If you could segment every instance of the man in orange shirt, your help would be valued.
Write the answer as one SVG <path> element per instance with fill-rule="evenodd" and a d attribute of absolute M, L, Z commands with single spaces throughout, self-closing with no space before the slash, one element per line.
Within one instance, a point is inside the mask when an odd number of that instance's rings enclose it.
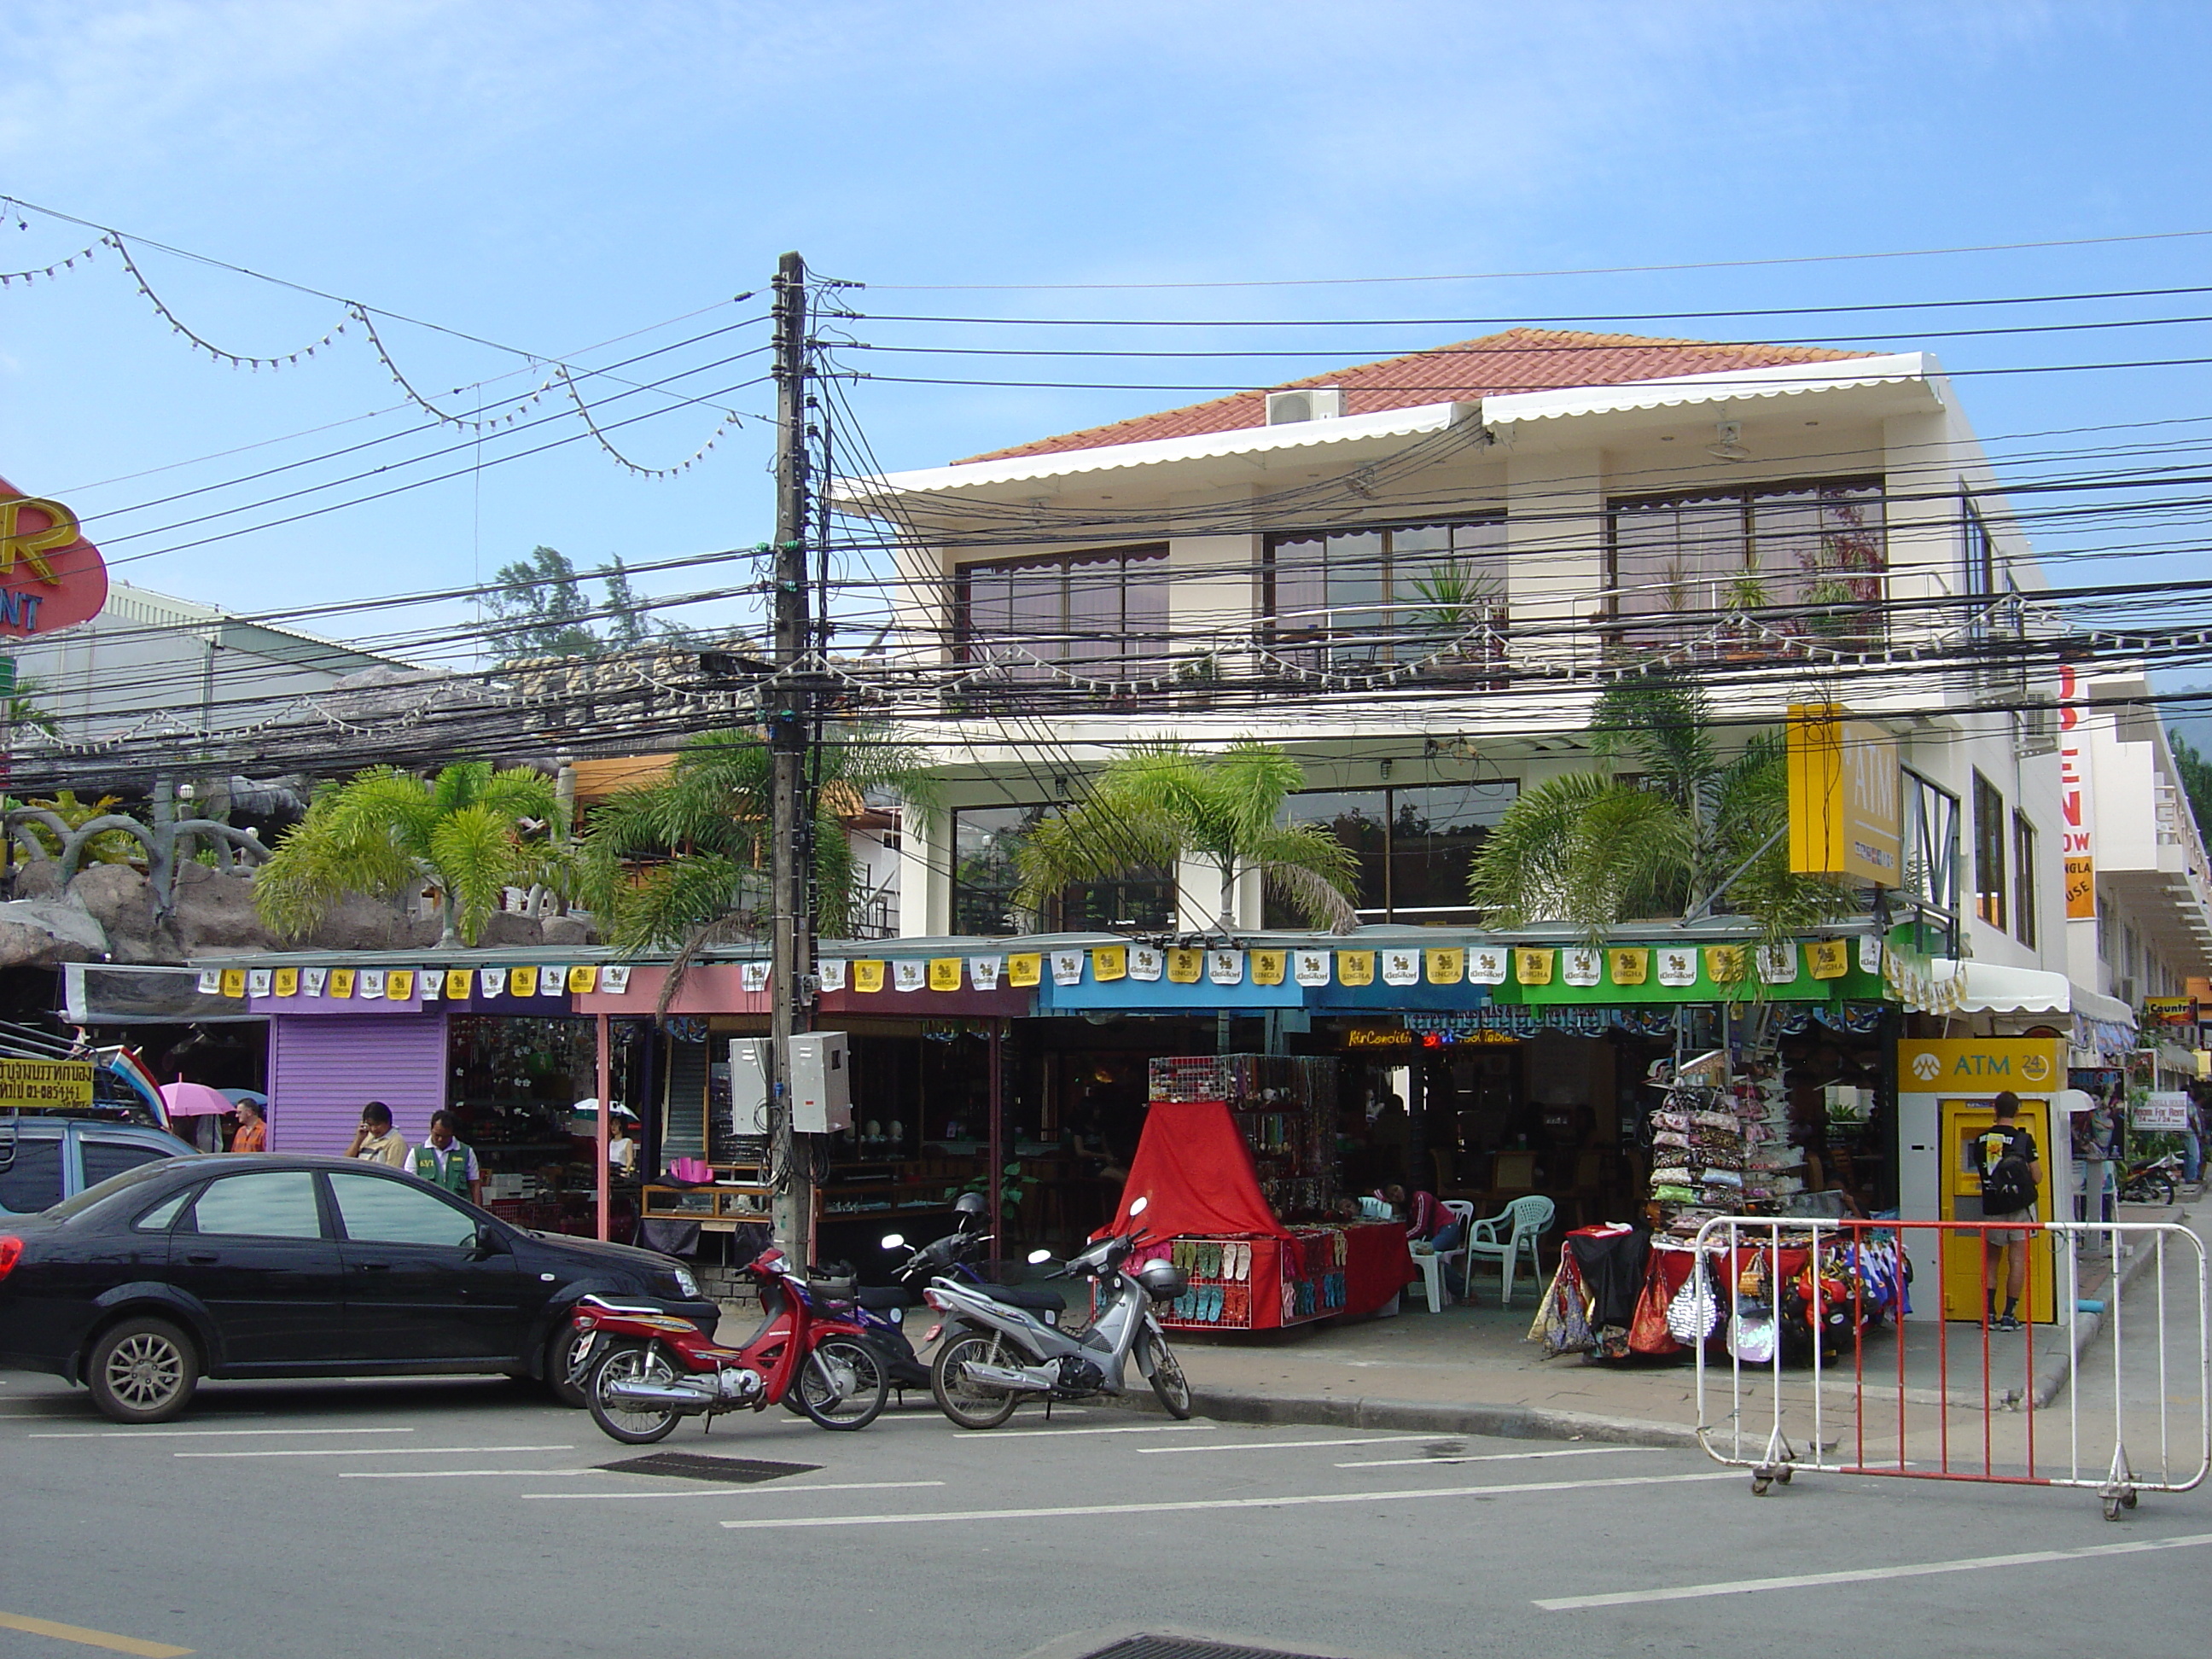
<path fill-rule="evenodd" d="M 240 1100 L 236 1106 L 239 1124 L 229 1149 L 233 1153 L 256 1153 L 266 1151 L 266 1127 L 258 1105 L 252 1100 Z"/>

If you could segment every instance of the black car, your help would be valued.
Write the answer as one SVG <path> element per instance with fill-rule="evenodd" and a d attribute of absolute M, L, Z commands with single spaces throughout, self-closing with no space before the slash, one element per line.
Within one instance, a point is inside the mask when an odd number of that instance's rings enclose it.
<path fill-rule="evenodd" d="M 111 1178 L 35 1216 L 0 1221 L 0 1367 L 52 1372 L 88 1385 L 100 1412 L 118 1422 L 150 1423 L 176 1416 L 190 1401 L 200 1379 L 499 1373 L 543 1379 L 572 1404 L 580 1399 L 568 1378 L 570 1309 L 587 1292 L 647 1304 L 713 1328 L 719 1311 L 679 1262 L 641 1249 L 520 1230 L 398 1170 L 337 1158 L 274 1155 L 198 1155 L 150 1163 Z"/>

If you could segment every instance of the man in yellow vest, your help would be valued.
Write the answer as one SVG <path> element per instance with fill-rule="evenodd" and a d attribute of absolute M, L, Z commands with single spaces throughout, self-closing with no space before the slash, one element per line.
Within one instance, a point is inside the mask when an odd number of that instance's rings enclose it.
<path fill-rule="evenodd" d="M 477 1203 L 482 1201 L 482 1176 L 474 1150 L 456 1139 L 452 1114 L 441 1109 L 432 1115 L 426 1140 L 414 1151 L 410 1166 L 418 1178 Z"/>

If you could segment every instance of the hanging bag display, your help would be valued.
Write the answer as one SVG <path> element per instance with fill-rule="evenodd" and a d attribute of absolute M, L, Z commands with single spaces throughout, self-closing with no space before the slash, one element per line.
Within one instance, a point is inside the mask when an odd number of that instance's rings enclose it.
<path fill-rule="evenodd" d="M 1719 1323 L 1719 1307 L 1710 1273 L 1702 1255 L 1696 1260 L 1690 1275 L 1668 1304 L 1666 1321 L 1669 1333 L 1680 1342 L 1686 1346 L 1698 1345 L 1711 1337 Z"/>

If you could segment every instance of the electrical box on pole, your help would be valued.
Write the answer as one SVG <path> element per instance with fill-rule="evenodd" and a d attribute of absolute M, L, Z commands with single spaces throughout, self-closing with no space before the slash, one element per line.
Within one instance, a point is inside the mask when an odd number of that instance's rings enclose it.
<path fill-rule="evenodd" d="M 773 1133 L 775 1123 L 772 1109 L 774 1079 L 771 1042 L 766 1038 L 735 1038 L 729 1042 L 732 1134 L 741 1138 L 765 1139 Z"/>
<path fill-rule="evenodd" d="M 835 1031 L 795 1035 L 791 1041 L 792 1100 L 794 1127 L 804 1133 L 825 1134 L 849 1128 L 852 1121 L 848 1041 L 845 1032 Z"/>

